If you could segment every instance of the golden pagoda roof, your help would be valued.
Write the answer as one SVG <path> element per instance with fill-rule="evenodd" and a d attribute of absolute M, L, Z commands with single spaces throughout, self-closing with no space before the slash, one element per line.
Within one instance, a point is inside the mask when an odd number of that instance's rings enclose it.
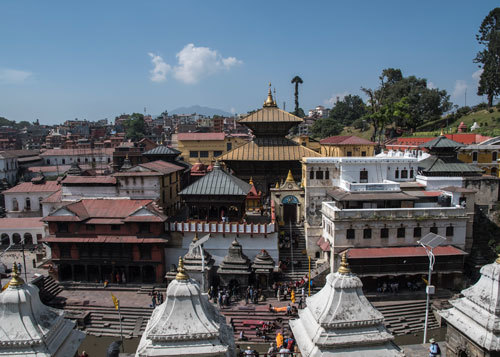
<path fill-rule="evenodd" d="M 256 138 L 252 141 L 233 150 L 217 158 L 223 161 L 299 161 L 304 157 L 321 157 L 322 155 L 291 140 L 286 138 L 274 137 L 262 137 L 260 138 Z"/>
<path fill-rule="evenodd" d="M 276 107 L 265 107 L 239 120 L 238 122 L 243 124 L 248 123 L 274 123 L 281 122 L 296 123 L 298 124 L 303 122 L 303 119 L 283 110 Z"/>

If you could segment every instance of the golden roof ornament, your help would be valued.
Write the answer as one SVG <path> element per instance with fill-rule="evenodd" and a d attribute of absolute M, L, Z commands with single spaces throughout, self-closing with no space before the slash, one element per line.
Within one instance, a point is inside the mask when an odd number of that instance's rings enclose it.
<path fill-rule="evenodd" d="M 268 94 L 267 98 L 263 105 L 263 107 L 276 107 L 276 103 L 273 99 L 273 98 L 271 90 L 271 83 L 269 83 L 269 87 Z"/>
<path fill-rule="evenodd" d="M 181 281 L 188 280 L 189 278 L 189 277 L 185 271 L 184 267 L 183 258 L 181 257 L 179 257 L 179 261 L 177 270 L 178 272 L 176 275 L 176 279 L 177 281 Z"/>
<path fill-rule="evenodd" d="M 253 186 L 254 185 L 253 180 L 252 176 L 251 178 L 250 176 L 249 184 Z"/>
<path fill-rule="evenodd" d="M 500 254 L 498 254 L 497 259 L 494 261 L 498 264 L 500 264 Z"/>
<path fill-rule="evenodd" d="M 287 176 L 286 181 L 287 182 L 295 182 L 292 174 L 291 170 L 290 168 Z"/>
<path fill-rule="evenodd" d="M 24 280 L 20 277 L 16 263 L 14 263 L 11 275 L 11 279 L 9 282 L 9 286 L 20 286 L 24 284 Z"/>
<path fill-rule="evenodd" d="M 441 129 L 440 136 L 444 136 L 444 131 L 442 127 Z"/>
<path fill-rule="evenodd" d="M 343 274 L 350 274 L 351 272 L 350 267 L 349 269 L 349 264 L 347 260 L 347 252 L 344 252 L 341 257 L 341 263 L 339 269 L 338 268 L 338 273 Z"/>
<path fill-rule="evenodd" d="M 277 180 L 275 187 L 277 189 L 281 188 L 280 187 L 279 183 Z"/>
<path fill-rule="evenodd" d="M 196 231 L 193 239 L 192 242 L 197 242 L 199 240 L 197 232 Z"/>

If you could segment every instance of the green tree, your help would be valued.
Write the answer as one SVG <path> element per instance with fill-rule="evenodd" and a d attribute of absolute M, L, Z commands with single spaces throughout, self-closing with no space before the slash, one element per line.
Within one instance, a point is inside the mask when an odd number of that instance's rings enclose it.
<path fill-rule="evenodd" d="M 295 84 L 295 89 L 294 93 L 295 99 L 295 108 L 294 115 L 296 115 L 300 117 L 299 109 L 299 84 L 303 84 L 303 80 L 298 76 L 295 76 L 291 81 L 292 84 Z"/>
<path fill-rule="evenodd" d="M 343 128 L 342 124 L 335 119 L 329 117 L 327 118 L 321 118 L 316 120 L 311 128 L 311 132 L 313 137 L 321 139 L 323 138 L 340 134 L 342 132 Z"/>
<path fill-rule="evenodd" d="M 144 120 L 144 115 L 139 113 L 133 113 L 130 118 L 125 121 L 123 125 L 124 125 L 126 136 L 129 139 L 133 141 L 137 141 L 145 137 L 146 133 L 146 126 Z"/>
<path fill-rule="evenodd" d="M 481 24 L 476 38 L 480 45 L 484 46 L 483 50 L 478 52 L 474 60 L 475 63 L 480 63 L 480 67 L 483 71 L 480 77 L 477 95 L 486 95 L 488 99 L 488 107 L 492 107 L 494 96 L 500 95 L 500 8 L 496 7 L 484 19 Z"/>
<path fill-rule="evenodd" d="M 412 131 L 427 122 L 439 119 L 443 114 L 450 109 L 452 104 L 449 100 L 449 96 L 445 90 L 440 90 L 436 88 L 428 88 L 426 79 L 418 78 L 414 76 L 404 77 L 400 69 L 389 68 L 383 70 L 379 78 L 380 82 L 379 88 L 375 89 L 361 88 L 369 98 L 368 105 L 368 113 L 365 119 L 368 120 L 375 130 L 372 140 L 379 136 L 379 140 L 385 129 L 385 126 L 392 124 L 407 130 Z M 401 101 L 404 97 L 408 106 L 406 110 L 409 116 L 402 118 L 392 115 L 378 114 L 386 105 L 385 110 L 390 110 L 391 106 Z"/>
<path fill-rule="evenodd" d="M 362 117 L 366 114 L 366 108 L 363 101 L 360 96 L 354 95 L 348 95 L 342 99 L 344 100 L 337 101 L 335 105 L 330 111 L 329 116 L 334 119 L 338 121 L 345 126 L 352 125 L 353 122 Z"/>

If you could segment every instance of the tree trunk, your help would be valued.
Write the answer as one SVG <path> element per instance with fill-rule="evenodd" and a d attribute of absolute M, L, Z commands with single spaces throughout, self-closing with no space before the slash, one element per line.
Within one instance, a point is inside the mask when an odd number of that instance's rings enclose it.
<path fill-rule="evenodd" d="M 298 84 L 300 83 L 296 82 L 295 85 L 295 114 L 298 115 L 299 104 L 298 99 Z"/>
<path fill-rule="evenodd" d="M 493 101 L 494 95 L 490 92 L 487 97 L 488 99 L 488 108 L 491 108 L 493 105 Z"/>

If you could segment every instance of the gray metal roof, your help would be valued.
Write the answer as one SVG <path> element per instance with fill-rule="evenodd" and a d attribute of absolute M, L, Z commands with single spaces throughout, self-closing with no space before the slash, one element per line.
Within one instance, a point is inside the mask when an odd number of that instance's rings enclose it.
<path fill-rule="evenodd" d="M 157 146 L 157 147 L 150 150 L 142 154 L 145 155 L 177 155 L 181 153 L 181 152 L 173 148 L 166 146 Z"/>
<path fill-rule="evenodd" d="M 459 148 L 464 146 L 464 145 L 455 141 L 449 139 L 442 135 L 432 140 L 427 142 L 420 145 L 419 148 L 425 148 L 429 149 L 440 148 Z"/>
<path fill-rule="evenodd" d="M 244 196 L 248 194 L 251 188 L 251 185 L 221 169 L 220 165 L 216 163 L 212 171 L 183 190 L 178 194 L 183 195 L 221 195 Z"/>
<path fill-rule="evenodd" d="M 424 172 L 431 173 L 436 173 L 440 172 L 447 173 L 481 173 L 482 170 L 472 165 L 462 162 L 455 158 L 440 158 L 433 156 L 431 156 L 419 162 L 419 166 Z"/>

